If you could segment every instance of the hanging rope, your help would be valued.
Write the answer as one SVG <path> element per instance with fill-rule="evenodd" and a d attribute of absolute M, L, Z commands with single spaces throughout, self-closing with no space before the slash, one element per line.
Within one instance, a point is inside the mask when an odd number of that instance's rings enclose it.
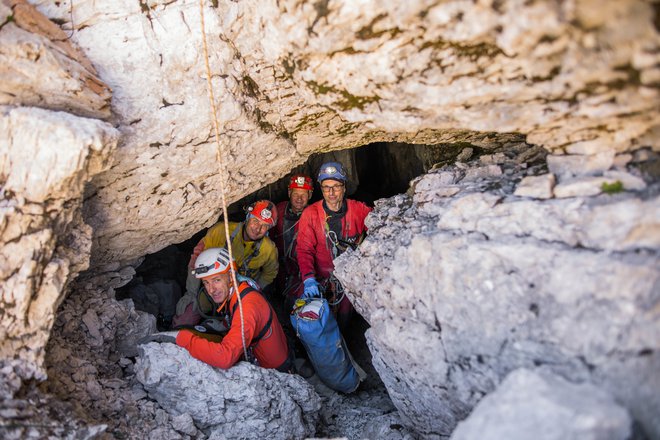
<path fill-rule="evenodd" d="M 204 10 L 203 0 L 199 0 L 200 14 L 200 22 L 206 73 L 208 94 L 211 110 L 211 116 L 213 124 L 216 144 L 216 154 L 219 167 L 221 197 L 222 203 L 226 243 L 230 258 L 230 268 L 231 280 L 238 300 L 243 350 L 246 361 L 249 360 L 244 328 L 244 320 L 241 296 L 238 291 L 238 284 L 234 264 L 232 245 L 229 232 L 229 226 L 227 209 L 223 161 L 224 154 L 224 150 L 220 141 L 220 133 L 213 89 L 210 69 L 207 43 L 205 33 Z"/>

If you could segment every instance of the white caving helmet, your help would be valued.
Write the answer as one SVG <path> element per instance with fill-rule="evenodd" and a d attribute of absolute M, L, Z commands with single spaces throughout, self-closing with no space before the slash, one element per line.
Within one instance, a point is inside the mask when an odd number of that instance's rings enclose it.
<path fill-rule="evenodd" d="M 210 248 L 205 250 L 199 255 L 195 261 L 192 273 L 196 278 L 201 279 L 213 275 L 227 273 L 229 269 L 230 260 L 229 253 L 226 248 Z M 234 267 L 236 267 L 236 263 L 234 262 Z"/>

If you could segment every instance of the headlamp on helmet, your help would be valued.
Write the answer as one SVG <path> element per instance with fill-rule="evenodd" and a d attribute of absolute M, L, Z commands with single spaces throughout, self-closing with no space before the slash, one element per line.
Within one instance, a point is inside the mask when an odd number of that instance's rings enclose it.
<path fill-rule="evenodd" d="M 331 179 L 344 182 L 345 183 L 347 179 L 346 173 L 341 163 L 337 162 L 327 162 L 322 165 L 319 171 L 317 181 L 320 183 L 327 179 Z"/>
<path fill-rule="evenodd" d="M 194 269 L 190 272 L 197 278 L 204 278 L 213 275 L 227 273 L 230 267 L 230 258 L 227 249 L 223 248 L 210 248 L 203 251 L 196 259 L 194 265 Z"/>
<path fill-rule="evenodd" d="M 246 220 L 249 220 L 252 216 L 268 224 L 271 228 L 275 226 L 277 222 L 277 212 L 273 203 L 267 200 L 259 200 L 247 208 L 247 213 Z"/>
<path fill-rule="evenodd" d="M 298 174 L 300 175 L 294 175 L 290 178 L 290 182 L 288 186 L 289 189 L 302 189 L 312 191 L 313 189 L 312 179 L 307 176 Z"/>

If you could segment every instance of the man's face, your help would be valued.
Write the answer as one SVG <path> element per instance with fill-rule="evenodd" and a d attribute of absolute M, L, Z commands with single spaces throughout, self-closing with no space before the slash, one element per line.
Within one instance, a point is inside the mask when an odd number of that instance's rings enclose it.
<path fill-rule="evenodd" d="M 245 228 L 246 234 L 250 240 L 254 241 L 263 238 L 269 230 L 270 226 L 269 224 L 260 220 L 255 217 L 250 217 L 246 224 Z"/>
<path fill-rule="evenodd" d="M 341 203 L 343 199 L 345 191 L 345 187 L 343 182 L 337 180 L 331 179 L 327 179 L 322 182 L 321 186 L 323 197 L 326 202 L 329 206 L 334 206 Z"/>
<path fill-rule="evenodd" d="M 228 296 L 230 291 L 230 274 L 229 272 L 222 274 L 215 274 L 202 278 L 202 282 L 207 292 L 217 304 L 222 304 Z"/>
<path fill-rule="evenodd" d="M 293 211 L 299 214 L 306 207 L 309 201 L 311 195 L 311 191 L 303 189 L 298 188 L 289 189 L 289 197 L 291 206 Z"/>

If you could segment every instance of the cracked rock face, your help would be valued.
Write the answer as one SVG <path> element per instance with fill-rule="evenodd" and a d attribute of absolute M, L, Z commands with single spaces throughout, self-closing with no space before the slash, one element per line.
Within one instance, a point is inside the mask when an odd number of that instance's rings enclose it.
<path fill-rule="evenodd" d="M 62 300 L 66 285 L 81 271 L 88 267 L 91 242 L 91 228 L 82 221 L 81 210 L 84 185 L 95 174 L 108 167 L 110 156 L 117 143 L 117 131 L 104 122 L 37 108 L 0 106 L 0 207 L 0 279 L 3 303 L 1 308 L 0 355 L 3 359 L 20 359 L 24 361 L 20 374 L 24 377 L 44 377 L 43 369 L 44 347 L 48 339 L 57 308 Z"/>
<path fill-rule="evenodd" d="M 616 403 L 609 394 L 591 384 L 573 384 L 547 371 L 540 369 L 536 371 L 521 369 L 513 372 L 501 383 L 495 391 L 480 402 L 468 419 L 460 423 L 451 436 L 451 440 L 494 440 L 501 439 L 520 440 L 533 438 L 541 440 L 582 439 L 628 439 L 631 434 L 631 421 L 627 411 Z"/>
<path fill-rule="evenodd" d="M 232 202 L 287 173 L 312 153 L 385 141 L 430 144 L 461 142 L 473 132 L 500 134 L 513 132 L 528 135 L 527 141 L 552 151 L 579 157 L 628 151 L 656 142 L 658 125 L 659 43 L 652 4 L 641 0 L 602 2 L 594 0 L 524 2 L 520 1 L 384 2 L 254 0 L 205 2 L 206 32 L 223 145 L 228 199 Z M 94 264 L 129 261 L 185 239 L 216 221 L 219 210 L 219 172 L 207 94 L 198 2 L 194 0 L 136 2 L 132 0 L 79 0 L 74 3 L 31 0 L 41 12 L 61 24 L 113 90 L 112 110 L 124 139 L 111 169 L 96 179 L 85 213 L 95 232 Z"/>
<path fill-rule="evenodd" d="M 513 195 L 515 185 L 529 170 L 515 161 L 515 147 L 496 164 L 482 160 L 442 167 L 414 181 L 408 194 L 378 201 L 376 210 L 366 219 L 370 235 L 357 251 L 345 254 L 337 261 L 337 275 L 345 284 L 355 306 L 373 327 L 366 333 L 375 364 L 406 424 L 428 438 L 449 436 L 458 422 L 513 369 L 541 366 L 574 382 L 590 381 L 614 396 L 651 437 L 659 436 L 660 387 L 657 372 L 660 367 L 660 316 L 658 312 L 658 287 L 660 279 L 658 220 L 660 213 L 657 185 L 642 193 L 626 192 L 589 198 L 535 199 Z"/>
<path fill-rule="evenodd" d="M 187 351 L 173 344 L 149 343 L 141 347 L 141 354 L 135 367 L 137 379 L 142 383 L 147 393 L 172 415 L 179 416 L 189 415 L 199 429 L 212 438 L 218 437 L 256 439 L 270 438 L 277 439 L 303 439 L 314 435 L 320 407 L 320 399 L 311 385 L 298 376 L 261 368 L 242 362 L 228 370 L 217 369 L 191 357 Z"/>

